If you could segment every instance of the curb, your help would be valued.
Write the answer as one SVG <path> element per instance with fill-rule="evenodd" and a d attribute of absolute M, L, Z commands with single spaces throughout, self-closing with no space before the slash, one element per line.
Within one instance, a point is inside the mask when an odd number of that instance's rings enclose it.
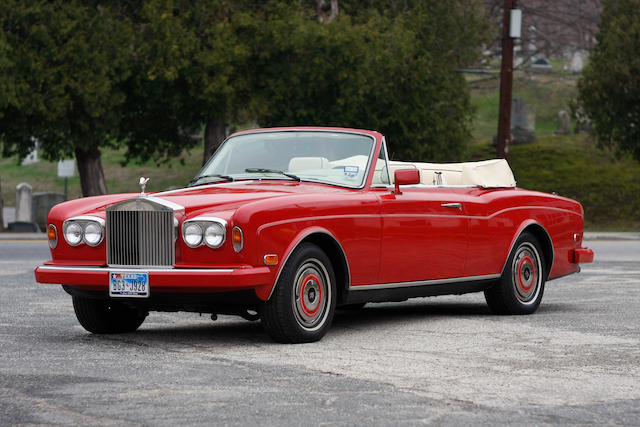
<path fill-rule="evenodd" d="M 35 232 L 31 233 L 27 232 L 2 232 L 0 235 L 0 242 L 5 241 L 47 241 L 47 235 L 44 233 Z"/>
<path fill-rule="evenodd" d="M 636 232 L 585 232 L 583 239 L 585 241 L 635 241 L 640 240 L 640 233 Z"/>

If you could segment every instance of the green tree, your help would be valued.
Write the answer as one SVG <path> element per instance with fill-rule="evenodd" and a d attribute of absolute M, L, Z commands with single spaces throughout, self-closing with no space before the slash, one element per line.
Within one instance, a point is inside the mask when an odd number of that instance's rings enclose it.
<path fill-rule="evenodd" d="M 256 119 L 262 125 L 336 125 L 380 129 L 389 137 L 392 151 L 398 156 L 419 159 L 457 159 L 467 137 L 471 109 L 464 79 L 455 69 L 474 58 L 487 30 L 477 0 L 391 2 L 391 8 L 382 0 L 345 4 L 338 15 L 338 1 L 269 0 L 258 2 L 246 0 L 167 0 L 90 2 L 53 0 L 29 3 L 7 0 L 0 5 L 3 32 L 0 36 L 0 137 L 4 154 L 26 155 L 37 139 L 46 158 L 55 159 L 76 154 L 84 195 L 106 193 L 99 149 L 111 146 L 127 146 L 127 158 L 163 160 L 197 143 L 193 136 L 204 126 L 205 160 L 224 137 L 226 125 Z"/>
<path fill-rule="evenodd" d="M 127 22 L 116 18 L 109 10 L 93 2 L 72 1 L 26 2 L 15 0 L 5 0 L 0 5 L 0 17 L 3 31 L 0 41 L 0 137 L 3 154 L 25 156 L 37 141 L 44 157 L 53 160 L 76 155 L 83 195 L 105 194 L 106 188 L 100 157 L 100 148 L 113 145 L 119 129 L 126 96 L 119 86 L 129 75 L 129 55 L 131 32 Z"/>
<path fill-rule="evenodd" d="M 640 0 L 605 0 L 596 44 L 584 73 L 578 84 L 579 101 L 587 114 L 591 117 L 598 140 L 604 146 L 610 147 L 619 153 L 629 153 L 640 162 Z"/>
<path fill-rule="evenodd" d="M 228 124 L 243 119 L 248 101 L 245 95 L 248 72 L 245 65 L 249 46 L 240 42 L 235 29 L 235 22 L 245 19 L 241 2 L 199 0 L 195 1 L 163 0 L 151 0 L 144 3 L 136 15 L 135 53 L 133 63 L 134 71 L 127 83 L 128 105 L 123 123 L 123 136 L 128 142 L 128 156 L 145 159 L 170 157 L 195 144 L 202 125 L 204 125 L 205 161 L 225 137 L 225 129 Z"/>
<path fill-rule="evenodd" d="M 403 1 L 401 7 L 390 7 L 387 1 L 377 1 L 342 4 L 338 18 L 325 25 L 316 24 L 314 15 L 302 8 L 285 7 L 281 4 L 273 4 L 258 21 L 269 23 L 258 28 L 255 37 L 255 69 L 259 71 L 256 92 L 265 98 L 257 119 L 261 125 L 307 125 L 318 124 L 378 129 L 387 135 L 391 151 L 395 157 L 429 160 L 458 159 L 469 136 L 468 128 L 472 112 L 468 89 L 463 76 L 455 69 L 476 59 L 482 41 L 486 40 L 487 24 L 479 4 L 471 0 L 449 2 L 429 1 Z"/>

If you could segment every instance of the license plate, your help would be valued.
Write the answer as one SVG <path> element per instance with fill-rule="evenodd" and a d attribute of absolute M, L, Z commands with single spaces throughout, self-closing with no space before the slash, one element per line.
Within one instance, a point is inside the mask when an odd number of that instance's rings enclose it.
<path fill-rule="evenodd" d="M 149 297 L 149 276 L 147 272 L 109 272 L 109 295 L 112 297 L 132 297 L 145 298 Z"/>

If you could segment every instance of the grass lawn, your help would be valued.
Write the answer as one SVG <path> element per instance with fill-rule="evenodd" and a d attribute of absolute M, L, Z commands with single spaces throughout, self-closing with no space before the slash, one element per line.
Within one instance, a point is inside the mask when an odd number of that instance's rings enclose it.
<path fill-rule="evenodd" d="M 185 185 L 201 169 L 202 155 L 202 148 L 183 153 L 181 157 L 159 166 L 151 161 L 141 164 L 132 162 L 125 166 L 121 165 L 125 158 L 124 150 L 105 150 L 102 155 L 102 162 L 106 180 L 108 193 L 135 192 L 141 191 L 138 183 L 140 176 L 151 177 L 147 187 L 147 191 L 159 191 L 176 186 Z M 2 186 L 2 194 L 5 206 L 15 206 L 15 191 L 16 185 L 22 182 L 28 182 L 33 188 L 33 192 L 51 192 L 64 193 L 64 178 L 57 178 L 57 162 L 42 161 L 28 166 L 21 166 L 15 158 L 0 158 L 0 182 Z M 80 181 L 76 171 L 76 176 L 68 179 L 68 199 L 81 197 Z"/>
<path fill-rule="evenodd" d="M 578 77 L 564 72 L 548 74 L 531 74 L 519 71 L 514 73 L 513 98 L 520 98 L 527 106 L 528 112 L 532 112 L 535 117 L 535 128 L 537 137 L 552 135 L 556 129 L 558 113 L 561 110 L 569 111 L 570 102 L 576 98 L 576 84 Z M 468 82 L 472 89 L 472 103 L 476 111 L 473 123 L 472 132 L 473 140 L 491 140 L 497 132 L 499 95 L 499 74 L 493 75 L 468 75 Z"/>

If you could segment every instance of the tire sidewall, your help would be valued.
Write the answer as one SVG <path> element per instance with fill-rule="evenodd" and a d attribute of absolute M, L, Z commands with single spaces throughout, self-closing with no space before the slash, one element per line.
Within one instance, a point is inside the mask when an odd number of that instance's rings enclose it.
<path fill-rule="evenodd" d="M 521 234 L 514 245 L 513 249 L 510 254 L 500 280 L 505 303 L 509 306 L 509 312 L 516 314 L 529 314 L 535 312 L 539 306 L 543 297 L 546 278 L 546 272 L 544 256 L 540 245 L 536 237 L 526 232 Z M 522 248 L 533 249 L 536 256 L 535 262 L 537 263 L 535 274 L 539 275 L 540 279 L 536 286 L 535 292 L 535 297 L 525 303 L 518 298 L 516 287 L 519 285 L 515 282 L 514 275 L 514 259 Z"/>
<path fill-rule="evenodd" d="M 287 262 L 277 283 L 275 295 L 277 307 L 284 321 L 285 331 L 291 342 L 309 342 L 316 341 L 323 337 L 331 325 L 334 316 L 336 304 L 336 290 L 335 275 L 330 261 L 326 254 L 316 245 L 309 243 L 302 243 L 294 252 Z M 301 324 L 295 312 L 294 289 L 297 276 L 300 268 L 308 262 L 318 262 L 326 274 L 328 295 L 325 295 L 326 307 L 323 313 L 321 322 L 310 329 Z"/>

